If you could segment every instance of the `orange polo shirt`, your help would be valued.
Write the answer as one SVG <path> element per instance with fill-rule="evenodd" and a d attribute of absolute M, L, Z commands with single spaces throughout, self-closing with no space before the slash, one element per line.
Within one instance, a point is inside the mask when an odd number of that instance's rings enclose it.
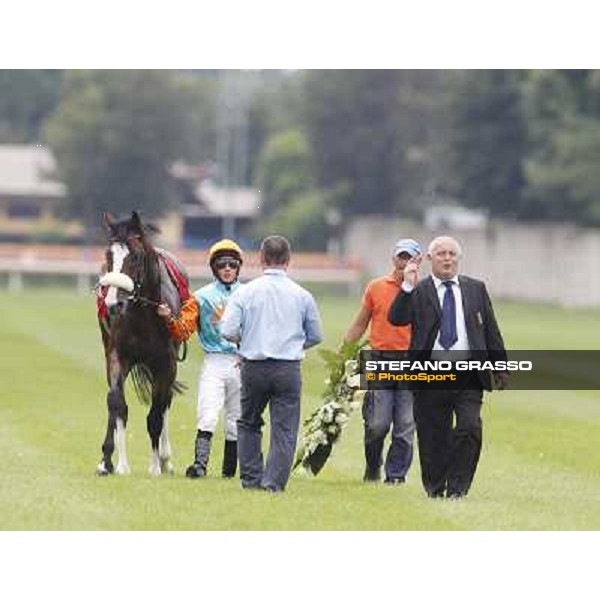
<path fill-rule="evenodd" d="M 407 350 L 410 344 L 411 326 L 394 326 L 390 324 L 387 317 L 391 304 L 400 290 L 400 285 L 394 277 L 387 275 L 373 280 L 368 284 L 363 296 L 363 305 L 370 310 L 371 314 L 369 341 L 371 348 L 378 350 Z"/>

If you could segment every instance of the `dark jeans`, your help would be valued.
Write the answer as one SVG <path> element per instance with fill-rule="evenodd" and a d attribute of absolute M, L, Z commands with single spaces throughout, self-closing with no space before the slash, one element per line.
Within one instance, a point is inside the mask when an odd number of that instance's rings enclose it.
<path fill-rule="evenodd" d="M 417 430 L 422 478 L 423 486 L 430 497 L 464 495 L 468 492 L 475 474 L 480 454 L 482 442 L 482 422 L 480 417 L 483 392 L 479 389 L 466 389 L 458 391 L 422 390 L 415 393 L 414 411 Z"/>
<path fill-rule="evenodd" d="M 241 418 L 237 421 L 238 429 L 238 447 L 241 483 L 244 488 L 265 488 L 275 491 L 283 491 L 289 478 L 295 452 L 300 418 L 301 374 L 300 361 L 282 361 L 276 360 L 250 361 L 244 360 L 241 367 Z M 262 451 L 262 428 L 264 424 L 262 415 L 268 403 L 269 407 L 270 423 L 270 442 L 265 466 Z"/>
<path fill-rule="evenodd" d="M 392 431 L 391 442 L 385 459 L 385 474 L 388 479 L 404 479 L 411 465 L 413 456 L 413 441 L 415 426 L 413 416 L 413 394 L 409 390 L 396 388 L 368 391 L 363 404 L 364 435 L 366 468 L 365 479 L 377 479 L 382 461 L 383 448 L 385 439 L 391 427 Z"/>

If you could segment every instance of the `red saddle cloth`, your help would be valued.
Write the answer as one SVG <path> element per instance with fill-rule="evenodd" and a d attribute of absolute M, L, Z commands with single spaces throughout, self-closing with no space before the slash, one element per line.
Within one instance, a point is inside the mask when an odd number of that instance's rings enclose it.
<path fill-rule="evenodd" d="M 158 250 L 159 255 L 165 265 L 171 279 L 178 291 L 181 303 L 183 304 L 190 296 L 189 286 L 187 278 L 181 271 L 174 260 L 167 254 L 164 251 Z"/>
<path fill-rule="evenodd" d="M 182 272 L 172 257 L 168 255 L 165 251 L 157 249 L 158 256 L 165 266 L 171 280 L 177 289 L 182 305 L 190 296 L 189 286 L 187 278 Z M 106 305 L 105 299 L 108 292 L 108 286 L 98 286 L 96 302 L 97 306 L 97 313 L 99 318 L 104 321 L 108 319 L 108 309 Z"/>

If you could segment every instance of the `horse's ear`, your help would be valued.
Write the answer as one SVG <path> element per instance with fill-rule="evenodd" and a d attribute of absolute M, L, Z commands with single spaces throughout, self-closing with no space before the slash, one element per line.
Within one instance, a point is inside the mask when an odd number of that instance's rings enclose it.
<path fill-rule="evenodd" d="M 134 210 L 135 211 L 132 211 L 131 221 L 130 222 L 133 228 L 138 230 L 139 234 L 143 234 L 143 226 L 138 212 Z"/>
<path fill-rule="evenodd" d="M 106 212 L 104 212 L 102 216 L 102 223 L 105 228 L 109 230 L 111 230 L 115 223 L 115 219 L 114 218 L 110 213 Z"/>

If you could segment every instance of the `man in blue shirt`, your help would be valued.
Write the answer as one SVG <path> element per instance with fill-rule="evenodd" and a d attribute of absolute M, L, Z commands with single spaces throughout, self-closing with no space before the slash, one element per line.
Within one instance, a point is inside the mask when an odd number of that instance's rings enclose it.
<path fill-rule="evenodd" d="M 241 416 L 238 422 L 238 445 L 241 481 L 243 487 L 249 489 L 262 489 L 273 492 L 283 492 L 289 478 L 295 451 L 300 417 L 301 373 L 300 363 L 305 350 L 321 342 L 322 337 L 319 313 L 314 299 L 310 293 L 289 278 L 286 272 L 290 260 L 291 252 L 288 240 L 280 236 L 269 236 L 262 241 L 260 253 L 264 274 L 237 291 L 231 296 L 223 317 L 220 330 L 223 337 L 239 345 L 239 353 L 243 359 L 241 371 L 242 388 L 241 397 Z M 262 415 L 269 403 L 271 436 L 266 466 L 263 462 L 261 442 L 263 421 Z"/>

